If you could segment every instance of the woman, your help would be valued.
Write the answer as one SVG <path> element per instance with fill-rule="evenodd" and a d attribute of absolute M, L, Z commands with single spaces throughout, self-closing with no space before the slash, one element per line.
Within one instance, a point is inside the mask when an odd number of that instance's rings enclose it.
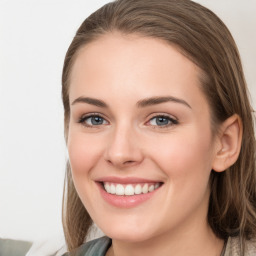
<path fill-rule="evenodd" d="M 64 196 L 63 220 L 66 239 L 70 251 L 76 255 L 254 255 L 256 251 L 253 241 L 256 235 L 255 184 L 255 140 L 253 126 L 253 117 L 238 51 L 232 36 L 221 20 L 209 10 L 189 0 L 118 0 L 102 7 L 83 22 L 69 48 L 65 60 L 63 71 L 62 89 L 65 114 L 65 134 L 69 155 Z M 82 245 L 94 221 L 107 236 Z"/>

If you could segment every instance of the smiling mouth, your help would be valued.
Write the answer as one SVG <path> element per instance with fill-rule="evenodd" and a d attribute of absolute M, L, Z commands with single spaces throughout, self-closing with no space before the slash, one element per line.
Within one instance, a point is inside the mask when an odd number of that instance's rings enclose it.
<path fill-rule="evenodd" d="M 136 195 L 147 194 L 159 188 L 163 184 L 162 182 L 150 183 L 129 184 L 123 184 L 108 182 L 102 182 L 102 185 L 105 191 L 109 194 L 120 196 L 132 196 Z"/>

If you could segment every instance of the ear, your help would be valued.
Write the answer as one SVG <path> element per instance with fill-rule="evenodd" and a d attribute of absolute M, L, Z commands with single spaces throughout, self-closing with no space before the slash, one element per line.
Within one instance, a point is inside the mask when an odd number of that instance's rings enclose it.
<path fill-rule="evenodd" d="M 240 117 L 236 114 L 224 121 L 221 125 L 219 134 L 217 136 L 217 140 L 218 140 L 216 144 L 217 145 L 215 157 L 213 163 L 212 169 L 217 172 L 221 172 L 224 171 L 235 163 L 239 156 L 240 151 L 241 147 L 243 129 L 242 127 L 242 123 Z"/>

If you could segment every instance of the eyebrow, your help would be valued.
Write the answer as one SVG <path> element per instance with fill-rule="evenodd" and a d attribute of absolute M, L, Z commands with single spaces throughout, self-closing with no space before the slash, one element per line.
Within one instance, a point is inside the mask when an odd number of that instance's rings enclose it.
<path fill-rule="evenodd" d="M 73 105 L 77 103 L 85 103 L 99 107 L 104 108 L 108 108 L 108 106 L 105 102 L 98 99 L 87 97 L 80 97 L 76 99 L 72 102 L 72 106 Z"/>
<path fill-rule="evenodd" d="M 144 99 L 137 102 L 137 106 L 140 107 L 145 107 L 159 104 L 169 102 L 179 103 L 184 105 L 192 109 L 191 107 L 185 100 L 171 96 L 164 96 L 162 97 L 153 97 Z"/>
<path fill-rule="evenodd" d="M 179 98 L 178 98 L 171 96 L 161 96 L 157 97 L 152 97 L 144 99 L 141 100 L 136 103 L 137 107 L 141 108 L 145 107 L 159 104 L 168 102 L 172 102 L 182 104 L 192 109 L 190 105 L 185 101 Z M 104 108 L 108 108 L 108 105 L 103 101 L 95 98 L 85 97 L 79 97 L 72 102 L 72 106 L 73 105 L 77 103 L 85 103 L 99 107 Z"/>

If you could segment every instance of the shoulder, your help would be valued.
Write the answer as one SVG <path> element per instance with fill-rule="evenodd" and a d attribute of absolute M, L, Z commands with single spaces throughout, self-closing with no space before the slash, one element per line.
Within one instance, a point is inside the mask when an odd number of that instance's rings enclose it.
<path fill-rule="evenodd" d="M 226 246 L 226 248 L 224 256 L 241 256 L 240 251 L 240 241 L 239 237 L 229 237 Z M 253 240 L 246 240 L 245 243 L 245 252 L 244 256 L 255 256 L 256 254 L 256 241 L 255 239 Z"/>
<path fill-rule="evenodd" d="M 111 239 L 105 236 L 100 238 L 92 240 L 84 244 L 79 247 L 73 252 L 64 254 L 63 256 L 73 256 L 71 255 L 80 256 L 105 256 L 106 253 L 108 249 L 111 245 Z"/>

